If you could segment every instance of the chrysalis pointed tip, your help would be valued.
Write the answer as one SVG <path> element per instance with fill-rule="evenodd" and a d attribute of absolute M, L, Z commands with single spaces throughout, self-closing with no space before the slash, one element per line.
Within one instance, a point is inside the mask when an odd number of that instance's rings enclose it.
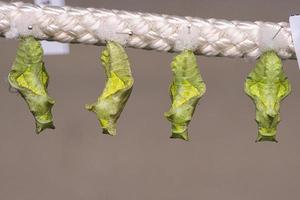
<path fill-rule="evenodd" d="M 171 134 L 170 138 L 175 139 L 183 139 L 181 140 L 189 141 L 189 138 L 187 132 L 182 132 L 184 133 L 172 133 L 172 136 Z"/>
<path fill-rule="evenodd" d="M 267 136 L 259 135 L 255 141 L 256 143 L 261 142 L 265 142 L 266 141 L 278 143 L 278 141 L 277 141 L 275 136 Z"/>
<path fill-rule="evenodd" d="M 43 123 L 45 124 L 38 123 L 36 127 L 36 134 L 38 134 L 39 135 L 43 130 L 48 129 L 55 129 L 56 128 L 53 124 L 53 122 L 48 122 L 50 123 Z"/>
<path fill-rule="evenodd" d="M 48 99 L 50 100 L 48 100 L 51 105 L 53 105 L 57 102 L 53 99 L 51 98 Z"/>
<path fill-rule="evenodd" d="M 103 129 L 103 134 L 109 135 L 112 136 L 116 136 L 117 134 L 115 129 L 109 129 L 111 130 L 104 128 Z"/>
<path fill-rule="evenodd" d="M 86 104 L 85 107 L 85 109 L 89 111 L 93 111 L 94 105 L 92 104 Z"/>

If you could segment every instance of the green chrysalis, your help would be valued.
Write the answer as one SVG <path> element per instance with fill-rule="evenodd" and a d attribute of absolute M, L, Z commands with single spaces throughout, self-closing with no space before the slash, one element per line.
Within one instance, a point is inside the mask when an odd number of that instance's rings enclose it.
<path fill-rule="evenodd" d="M 196 57 L 193 52 L 189 50 L 185 50 L 180 54 L 175 57 L 172 62 L 171 66 L 173 74 L 173 79 L 172 83 L 170 87 L 170 94 L 172 102 L 172 105 L 169 111 L 165 113 L 165 117 L 172 123 L 172 133 L 171 138 L 179 138 L 184 140 L 188 140 L 188 125 L 190 122 L 194 112 L 197 104 L 202 95 L 205 93 L 206 89 L 205 83 L 203 81 L 197 64 Z"/>
<path fill-rule="evenodd" d="M 119 117 L 131 93 L 134 81 L 131 73 L 130 64 L 128 60 L 128 57 L 123 47 L 119 44 L 115 42 L 109 41 L 106 46 L 106 47 L 102 53 L 101 58 L 102 63 L 105 69 L 105 73 L 107 77 L 106 85 L 104 90 L 96 103 L 89 105 L 85 105 L 87 110 L 95 112 L 102 128 L 103 128 L 103 134 L 116 135 L 116 124 Z"/>
<path fill-rule="evenodd" d="M 49 78 L 43 62 L 43 50 L 39 41 L 37 41 L 34 37 L 26 37 L 20 38 L 20 43 L 17 51 L 17 55 L 11 71 L 8 77 L 9 82 L 12 87 L 18 90 L 18 91 L 28 104 L 30 110 L 35 117 L 36 125 L 36 132 L 39 133 L 45 129 L 48 128 L 54 129 L 53 120 L 51 109 L 55 102 L 52 98 L 48 96 L 47 92 L 48 80 Z"/>
<path fill-rule="evenodd" d="M 274 51 L 270 51 L 264 53 L 259 59 L 254 69 L 248 76 L 245 83 L 245 91 L 253 100 L 256 106 L 256 120 L 258 124 L 258 131 L 257 142 L 264 141 L 272 141 L 277 142 L 276 137 L 276 132 L 277 126 L 280 121 L 280 103 L 286 96 L 290 94 L 291 90 L 291 86 L 283 70 L 281 60 Z"/>

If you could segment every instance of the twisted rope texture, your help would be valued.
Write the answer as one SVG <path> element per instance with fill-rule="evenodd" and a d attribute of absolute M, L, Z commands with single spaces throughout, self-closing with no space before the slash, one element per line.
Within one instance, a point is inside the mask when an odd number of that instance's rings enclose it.
<path fill-rule="evenodd" d="M 257 22 L 241 21 L 234 21 L 188 17 L 183 17 L 135 12 L 89 8 L 58 7 L 52 6 L 39 6 L 20 2 L 6 3 L 0 1 L 0 35 L 7 38 L 16 38 L 22 36 L 32 35 L 37 39 L 63 42 L 66 43 L 82 43 L 96 45 L 103 45 L 109 40 L 118 42 L 128 47 L 171 52 L 179 52 L 185 49 L 192 49 L 196 54 L 208 56 L 243 57 L 248 57 L 257 58 L 266 50 L 275 50 L 280 57 L 284 59 L 295 59 L 295 53 L 290 30 L 289 24 L 285 22 L 276 23 L 256 21 Z"/>

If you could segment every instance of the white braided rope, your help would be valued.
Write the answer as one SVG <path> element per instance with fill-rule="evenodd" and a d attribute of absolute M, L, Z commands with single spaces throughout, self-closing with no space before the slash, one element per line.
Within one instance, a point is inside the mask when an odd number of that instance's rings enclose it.
<path fill-rule="evenodd" d="M 185 49 L 190 49 L 194 50 L 196 54 L 208 56 L 247 57 L 257 58 L 266 50 L 275 50 L 282 59 L 295 59 L 295 53 L 290 30 L 289 24 L 284 22 L 277 23 L 256 21 L 257 22 L 219 20 L 215 19 L 207 19 L 188 17 L 183 17 L 124 11 L 88 8 L 57 7 L 51 6 L 39 6 L 20 2 L 10 3 L 0 2 L 0 35 L 9 38 L 32 35 L 37 38 L 43 40 L 53 40 L 68 43 L 81 43 L 97 45 L 104 45 L 108 39 L 119 42 L 128 47 L 174 52 L 179 52 Z"/>

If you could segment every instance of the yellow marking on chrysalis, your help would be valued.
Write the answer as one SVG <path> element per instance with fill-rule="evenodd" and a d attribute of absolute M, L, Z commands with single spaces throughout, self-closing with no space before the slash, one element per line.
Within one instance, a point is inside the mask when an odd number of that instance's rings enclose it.
<path fill-rule="evenodd" d="M 259 87 L 258 89 L 258 84 L 253 84 L 250 88 L 252 95 L 257 97 L 260 96 Z"/>
<path fill-rule="evenodd" d="M 178 92 L 180 95 L 180 97 L 174 99 L 173 106 L 176 108 L 182 105 L 188 101 L 192 98 L 194 97 L 198 97 L 200 94 L 198 90 L 191 84 L 187 81 L 185 79 L 181 84 Z"/>
<path fill-rule="evenodd" d="M 36 79 L 35 75 L 30 72 L 31 71 L 26 70 L 22 75 L 17 78 L 17 83 L 22 87 L 27 89 L 31 91 L 37 95 L 46 95 L 46 92 L 42 89 L 38 88 L 38 86 L 32 82 L 27 80 L 33 80 L 35 77 Z"/>
<path fill-rule="evenodd" d="M 101 126 L 106 127 L 109 125 L 109 121 L 105 119 L 101 118 L 103 119 L 100 119 L 100 122 Z"/>
<path fill-rule="evenodd" d="M 107 86 L 106 86 L 100 99 L 104 99 L 114 94 L 118 91 L 124 89 L 126 87 L 123 81 L 113 72 L 111 72 L 111 77 L 109 78 L 107 82 Z"/>
<path fill-rule="evenodd" d="M 43 84 L 44 85 L 46 85 L 48 82 L 48 75 L 44 72 L 42 72 L 41 81 Z"/>

